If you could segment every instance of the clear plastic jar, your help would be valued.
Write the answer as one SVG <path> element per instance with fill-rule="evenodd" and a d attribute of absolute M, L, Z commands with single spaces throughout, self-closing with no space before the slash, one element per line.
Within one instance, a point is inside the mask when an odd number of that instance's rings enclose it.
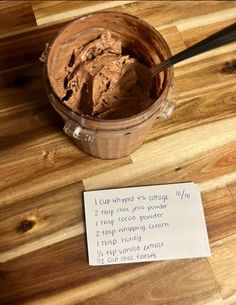
<path fill-rule="evenodd" d="M 141 56 L 145 56 L 145 61 L 150 67 L 158 63 L 172 55 L 167 44 L 161 35 L 150 25 L 134 16 L 127 14 L 115 12 L 97 12 L 80 17 L 73 21 L 60 31 L 52 43 L 48 45 L 41 59 L 44 63 L 44 77 L 46 89 L 51 103 L 54 108 L 65 122 L 64 132 L 73 139 L 74 143 L 83 151 L 93 156 L 104 159 L 114 159 L 123 157 L 128 155 L 141 146 L 149 130 L 157 117 L 168 118 L 171 114 L 175 104 L 167 99 L 173 85 L 173 67 L 169 68 L 160 74 L 157 83 L 158 99 L 148 108 L 144 111 L 140 113 L 124 119 L 106 120 L 81 115 L 73 111 L 60 100 L 54 91 L 50 83 L 50 78 L 48 73 L 49 63 L 57 59 L 53 57 L 52 47 L 55 42 L 63 43 L 69 39 L 71 39 L 71 35 L 77 36 L 81 35 L 84 44 L 85 40 L 82 34 L 87 31 L 96 32 L 106 30 L 117 33 L 132 43 L 135 53 L 135 47 L 137 44 L 142 51 Z"/>

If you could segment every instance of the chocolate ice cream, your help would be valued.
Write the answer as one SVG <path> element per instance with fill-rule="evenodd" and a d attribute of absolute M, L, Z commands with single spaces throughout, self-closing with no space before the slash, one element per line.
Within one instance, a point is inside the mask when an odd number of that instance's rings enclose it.
<path fill-rule="evenodd" d="M 104 31 L 94 38 L 82 45 L 76 45 L 76 38 L 74 41 L 64 45 L 61 51 L 57 54 L 58 58 L 59 72 L 56 66 L 57 73 L 53 73 L 53 66 L 49 73 L 51 84 L 58 97 L 68 106 L 75 111 L 83 115 L 101 118 L 102 119 L 116 119 L 128 117 L 138 113 L 146 109 L 156 100 L 157 96 L 150 97 L 150 92 L 139 83 L 137 76 L 134 71 L 132 77 L 126 85 L 121 87 L 119 81 L 121 75 L 122 67 L 126 64 L 134 63 L 138 59 L 129 55 L 126 48 L 125 53 L 122 43 L 122 39 L 115 33 Z"/>
<path fill-rule="evenodd" d="M 161 116 L 170 105 L 167 97 L 173 82 L 173 68 L 168 68 L 155 78 L 149 91 L 136 74 L 141 72 L 134 69 L 134 73 L 125 73 L 126 63 L 136 66 L 140 63 L 148 67 L 152 67 L 171 56 L 169 48 L 162 36 L 150 25 L 134 16 L 128 14 L 116 12 L 104 12 L 100 11 L 82 16 L 74 20 L 64 27 L 46 49 L 41 59 L 44 63 L 43 71 L 46 89 L 50 102 L 65 123 L 63 130 L 81 150 L 93 156 L 105 159 L 114 159 L 126 156 L 136 150 L 144 141 L 146 136 L 157 116 Z"/>

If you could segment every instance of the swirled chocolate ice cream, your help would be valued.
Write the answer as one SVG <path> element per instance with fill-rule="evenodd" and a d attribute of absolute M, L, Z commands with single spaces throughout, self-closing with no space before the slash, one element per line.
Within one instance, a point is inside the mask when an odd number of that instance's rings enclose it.
<path fill-rule="evenodd" d="M 127 48 L 124 50 L 121 37 L 108 31 L 103 31 L 102 33 L 85 43 L 76 44 L 76 39 L 69 41 L 60 47 L 60 52 L 52 49 L 51 53 L 56 52 L 57 57 L 50 66 L 51 68 L 48 72 L 51 85 L 60 100 L 73 110 L 83 115 L 105 119 L 116 119 L 128 117 L 136 114 L 144 110 L 155 102 L 156 96 L 150 97 L 150 92 L 139 83 L 137 75 L 133 72 L 132 79 L 129 79 L 130 85 L 120 86 L 119 81 L 122 69 L 124 65 L 136 62 L 137 58 L 133 57 L 127 53 Z M 56 45 L 52 46 L 55 50 Z"/>

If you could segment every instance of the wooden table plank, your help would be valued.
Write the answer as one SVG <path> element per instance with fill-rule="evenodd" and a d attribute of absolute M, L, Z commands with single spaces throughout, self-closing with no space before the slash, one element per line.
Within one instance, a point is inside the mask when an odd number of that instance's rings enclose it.
<path fill-rule="evenodd" d="M 2 36 L 8 37 L 14 33 L 21 32 L 28 28 L 29 27 L 36 25 L 36 22 L 34 14 L 31 5 L 30 0 L 26 0 L 22 1 L 1 1 L 0 4 L 0 37 L 4 37 Z"/>
<path fill-rule="evenodd" d="M 211 273 L 211 271 L 205 260 L 199 260 L 197 261 L 189 261 L 184 264 L 180 262 L 171 262 L 168 268 L 158 269 L 151 272 L 147 276 L 138 278 L 132 281 L 132 284 L 126 283 L 117 288 L 116 286 L 113 290 L 106 294 L 102 294 L 89 299 L 85 302 L 80 302 L 76 304 L 83 304 L 87 305 L 92 304 L 96 305 L 101 304 L 112 304 L 116 305 L 121 304 L 125 304 L 127 300 L 132 299 L 133 304 L 140 304 L 149 305 L 147 304 L 170 305 L 209 304 L 221 304 L 222 300 L 221 296 L 218 292 L 214 277 Z M 202 294 L 198 294 L 200 290 Z"/>
<path fill-rule="evenodd" d="M 234 43 L 229 46 L 229 52 L 218 54 L 215 56 L 213 55 L 213 51 L 208 52 L 205 56 L 201 55 L 194 59 L 186 61 L 182 63 L 175 67 L 175 86 L 176 86 L 181 98 L 187 98 L 200 95 L 207 92 L 212 91 L 225 86 L 226 85 L 235 85 L 235 75 L 234 70 L 225 71 L 225 67 L 226 63 L 230 62 L 232 63 L 235 58 L 236 43 Z M 193 60 L 195 61 L 193 66 Z"/>
<path fill-rule="evenodd" d="M 221 88 L 214 90 L 214 96 L 211 90 L 196 96 L 189 97 L 183 97 L 183 98 L 179 95 L 176 102 L 176 106 L 173 113 L 169 119 L 165 120 L 161 118 L 157 119 L 154 124 L 152 128 L 148 134 L 146 138 L 146 143 L 180 131 L 206 124 L 212 123 L 217 121 L 235 116 L 236 112 L 236 84 L 230 85 L 225 84 L 225 86 Z"/>
<path fill-rule="evenodd" d="M 160 174 L 160 170 L 164 171 L 169 170 L 171 171 L 184 165 L 187 160 L 194 162 L 202 155 L 203 156 L 212 150 L 212 155 L 217 148 L 224 150 L 224 145 L 228 144 L 227 151 L 231 146 L 233 140 L 234 142 L 235 136 L 234 128 L 236 121 L 235 117 L 231 119 L 222 120 L 218 122 L 212 123 L 210 129 L 208 124 L 202 126 L 196 127 L 170 135 L 149 143 L 145 144 L 136 151 L 131 156 L 133 164 L 128 165 L 106 173 L 83 180 L 86 189 L 93 189 L 115 187 L 133 185 L 139 181 L 140 184 L 144 183 L 146 179 L 148 180 L 152 172 L 157 181 Z M 233 172 L 235 168 L 233 162 L 232 167 Z M 143 175 L 144 170 L 148 175 Z M 148 181 L 146 184 L 155 182 Z M 148 163 L 146 161 L 148 155 Z M 178 177 L 175 178 L 178 182 Z M 162 182 L 167 182 L 166 180 Z"/>
<path fill-rule="evenodd" d="M 206 259 L 186 260 L 181 260 L 166 262 L 160 262 L 120 265 L 93 267 L 88 267 L 87 262 L 85 241 L 82 235 L 23 256 L 4 264 L 2 270 L 2 274 L 5 279 L 1 299 L 4 303 L 6 301 L 20 304 L 60 304 L 110 304 L 112 299 L 112 304 L 120 304 L 126 300 L 134 298 L 142 304 L 180 304 L 214 304 L 221 300 L 214 277 Z M 19 280 L 24 273 L 24 284 Z M 32 298 L 37 291 L 37 299 Z M 26 288 L 30 285 L 31 289 Z"/>
<path fill-rule="evenodd" d="M 70 18 L 97 10 L 99 5 L 100 5 L 99 9 L 106 10 L 106 7 L 111 7 L 107 10 L 114 10 L 129 13 L 137 16 L 152 24 L 154 27 L 162 25 L 161 26 L 172 23 L 177 20 L 216 13 L 228 9 L 235 8 L 234 4 L 229 1 L 220 1 L 220 3 L 214 3 L 214 1 L 205 1 L 202 3 L 198 1 L 180 1 L 176 2 L 166 1 L 152 1 L 151 7 L 149 1 L 109 1 L 105 2 L 99 1 L 75 1 L 71 2 L 65 1 L 49 1 L 45 2 L 37 1 L 33 1 L 32 5 L 36 18 L 38 24 L 46 24 Z M 127 2 L 131 3 L 126 4 Z"/>
<path fill-rule="evenodd" d="M 212 198 L 208 201 L 204 200 L 204 192 L 203 194 L 204 214 L 205 212 L 207 226 L 208 230 L 209 238 L 212 243 L 235 234 L 236 230 L 236 208 L 234 200 L 227 186 L 215 190 L 206 193 L 205 196 L 209 196 Z M 220 193 L 224 192 L 224 195 L 219 196 L 216 200 L 215 193 Z"/>
<path fill-rule="evenodd" d="M 22 111 L 21 107 L 28 107 L 28 109 L 35 106 L 31 105 L 33 104 L 44 105 L 49 103 L 44 87 L 42 73 L 42 64 L 38 62 L 32 64 L 25 67 L 20 67 L 16 68 L 4 73 L 0 73 L 0 97 L 1 101 L 0 106 L 0 116 L 3 117 L 12 114 L 12 112 L 17 113 L 18 111 Z"/>
<path fill-rule="evenodd" d="M 181 30 L 181 26 L 177 24 L 176 26 L 180 33 L 181 37 L 184 42 L 186 46 L 190 46 L 196 43 L 200 40 L 199 33 L 201 33 L 201 39 L 204 39 L 216 32 L 236 22 L 236 8 L 234 9 L 233 8 L 226 10 L 230 13 L 227 19 L 222 21 L 216 21 L 218 22 L 214 21 L 219 19 L 218 18 L 213 21 L 215 22 L 209 23 L 209 19 L 207 19 L 208 23 L 207 25 L 202 25 L 194 27 L 187 28 L 187 27 L 183 30 Z M 233 18 L 230 17 L 233 15 Z"/>
<path fill-rule="evenodd" d="M 77 229 L 77 235 L 84 233 L 83 222 L 82 191 L 84 190 L 82 182 L 79 182 L 74 184 L 68 185 L 59 189 L 48 192 L 30 199 L 20 200 L 15 204 L 14 213 L 10 207 L 0 208 L 0 230 L 4 236 L 1 239 L 1 246 L 0 261 L 2 262 L 35 250 L 35 247 L 31 245 L 37 240 L 38 247 L 43 247 L 41 241 L 48 237 L 48 241 L 47 245 L 51 245 L 49 239 L 53 244 L 53 240 L 52 236 L 58 235 L 57 230 L 63 236 L 60 238 L 69 239 L 71 236 L 65 232 L 71 231 L 69 228 Z M 61 217 L 61 211 L 63 211 L 63 217 Z M 65 234 L 60 232 L 64 230 Z M 15 249 L 13 254 L 11 250 Z M 55 238 L 57 242 L 59 241 Z"/>
<path fill-rule="evenodd" d="M 57 24 L 47 27 L 40 27 L 36 26 L 31 28 L 27 31 L 22 33 L 12 35 L 11 37 L 6 37 L 0 38 L 0 42 L 1 46 L 0 51 L 0 72 L 10 69 L 14 69 L 17 67 L 31 64 L 37 62 L 39 62 L 39 58 L 45 49 L 47 43 L 53 39 L 57 34 L 59 30 L 63 27 L 64 23 Z"/>
<path fill-rule="evenodd" d="M 1 166 L 2 178 L 0 189 L 3 197 L 2 206 L 12 204 L 20 199 L 22 200 L 72 183 L 105 171 L 105 172 L 109 169 L 119 167 L 131 163 L 129 156 L 121 159 L 115 160 L 105 161 L 94 158 L 78 150 L 78 148 L 70 143 L 68 138 L 63 141 L 58 141 L 51 144 L 44 144 L 31 148 L 31 157 Z"/>
<path fill-rule="evenodd" d="M 234 183 L 232 183 L 228 185 L 228 187 L 233 198 L 234 198 L 234 199 L 236 203 L 236 182 Z"/>
<path fill-rule="evenodd" d="M 165 28 L 159 30 L 160 33 L 164 38 L 168 44 L 169 47 L 173 55 L 185 49 L 186 47 L 186 46 L 181 36 L 181 35 L 176 26 L 169 26 Z"/>
<path fill-rule="evenodd" d="M 230 299 L 230 304 L 235 304 L 236 300 L 236 280 L 235 282 L 236 274 L 236 255 L 235 257 L 236 249 L 236 235 L 234 234 L 233 236 L 225 240 L 220 241 L 215 244 L 212 248 L 212 256 L 208 259 L 212 270 L 219 286 L 222 295 L 224 300 Z"/>
<path fill-rule="evenodd" d="M 32 1 L 32 6 L 36 19 L 38 25 L 51 23 L 56 22 L 60 22 L 63 20 L 68 20 L 73 18 L 77 16 L 93 12 L 97 10 L 104 10 L 108 8 L 112 8 L 113 10 L 116 6 L 123 5 L 134 1 L 78 1 L 72 0 L 74 1 Z"/>
<path fill-rule="evenodd" d="M 123 6 L 116 7 L 115 11 L 116 10 L 123 12 L 129 13 L 138 17 L 148 22 L 153 26 L 158 29 L 163 29 L 172 25 L 176 25 L 180 20 L 187 21 L 192 18 L 196 18 L 197 21 L 200 16 L 204 16 L 207 19 L 214 24 L 216 22 L 216 18 L 211 19 L 210 15 L 220 12 L 224 15 L 223 11 L 230 9 L 235 9 L 235 5 L 234 2 L 228 1 L 222 1 L 218 2 L 214 1 L 152 1 L 151 7 L 149 1 L 138 1 L 138 2 L 127 4 Z M 225 19 L 229 18 L 227 16 Z"/>

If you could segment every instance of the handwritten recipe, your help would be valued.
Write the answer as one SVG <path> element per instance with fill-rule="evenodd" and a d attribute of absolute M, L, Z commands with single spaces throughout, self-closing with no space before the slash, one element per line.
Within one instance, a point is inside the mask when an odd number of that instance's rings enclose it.
<path fill-rule="evenodd" d="M 172 259 L 190 258 L 210 256 L 210 249 L 200 193 L 196 184 L 192 183 L 181 183 L 177 184 L 172 184 L 122 188 L 92 191 L 84 191 L 84 198 L 86 227 L 89 261 L 89 265 L 102 265 L 141 262 Z"/>

